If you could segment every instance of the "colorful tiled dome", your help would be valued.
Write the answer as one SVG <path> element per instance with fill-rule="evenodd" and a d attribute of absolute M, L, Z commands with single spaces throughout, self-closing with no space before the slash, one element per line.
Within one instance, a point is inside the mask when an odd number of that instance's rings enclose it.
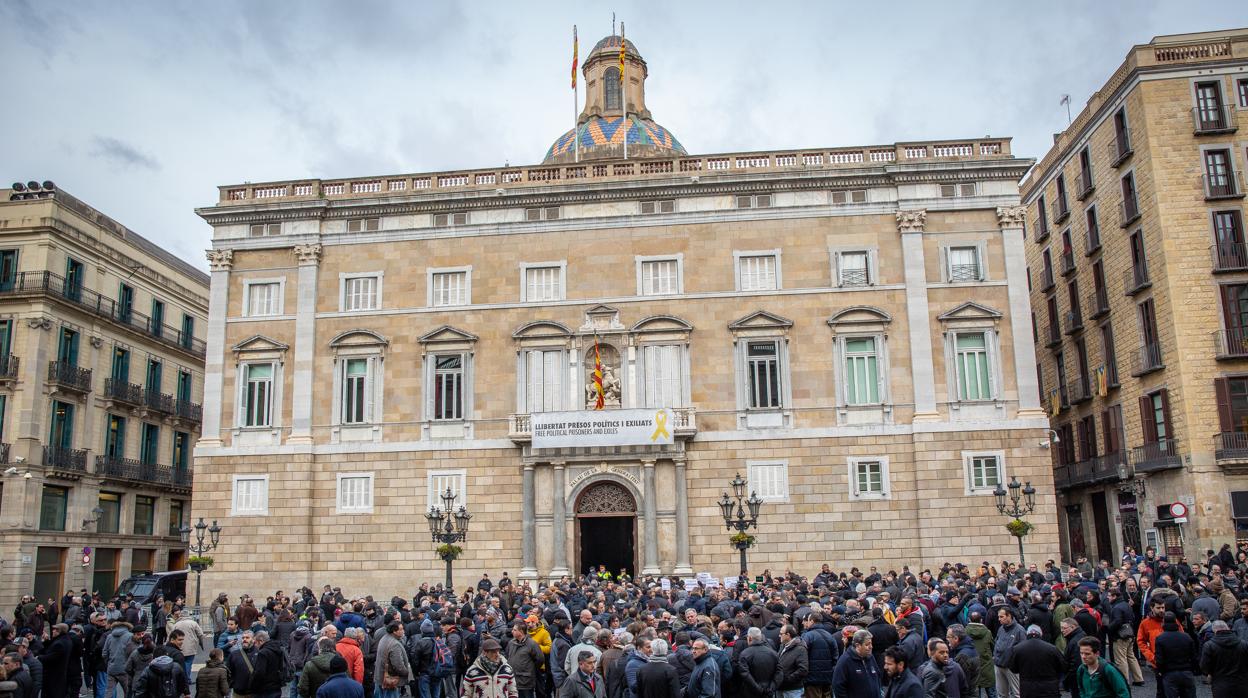
<path fill-rule="evenodd" d="M 630 113 L 628 129 L 622 128 L 622 117 L 593 116 L 579 126 L 581 158 L 594 157 L 594 150 L 614 152 L 617 146 L 622 146 L 626 138 L 630 147 L 639 146 L 638 156 L 643 149 L 648 156 L 687 155 L 686 151 L 671 132 L 651 120 Z M 558 138 L 547 152 L 544 160 L 548 161 L 563 155 L 572 153 L 576 146 L 574 131 L 570 130 Z"/>
<path fill-rule="evenodd" d="M 599 50 L 608 49 L 614 49 L 618 51 L 620 43 L 621 37 L 613 34 L 605 37 L 595 44 L 590 53 L 592 55 Z M 624 38 L 626 53 L 640 55 L 632 41 Z"/>

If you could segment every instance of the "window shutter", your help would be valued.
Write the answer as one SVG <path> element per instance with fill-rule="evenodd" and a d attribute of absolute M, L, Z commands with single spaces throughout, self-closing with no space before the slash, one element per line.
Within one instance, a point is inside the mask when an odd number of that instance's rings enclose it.
<path fill-rule="evenodd" d="M 868 251 L 868 261 L 867 268 L 868 280 L 868 285 L 876 285 L 878 282 L 878 256 L 876 248 L 873 248 Z"/>
<path fill-rule="evenodd" d="M 1171 442 L 1175 439 L 1170 416 L 1170 411 L 1168 399 L 1168 390 L 1163 388 L 1159 392 L 1161 398 L 1163 419 L 1164 429 L 1167 441 Z"/>
<path fill-rule="evenodd" d="M 1149 396 L 1140 396 L 1139 401 L 1141 416 L 1142 432 L 1146 443 L 1153 443 L 1157 441 L 1157 430 Z"/>
<path fill-rule="evenodd" d="M 1219 378 L 1214 380 L 1219 422 L 1219 427 L 1221 432 L 1226 433 L 1234 431 L 1230 402 L 1229 387 L 1229 380 L 1226 378 Z"/>
<path fill-rule="evenodd" d="M 833 286 L 838 287 L 842 285 L 841 279 L 842 275 L 841 266 L 842 268 L 841 257 L 841 252 L 835 251 L 833 254 L 833 272 L 834 270 Z"/>
<path fill-rule="evenodd" d="M 435 413 L 435 392 L 434 381 L 435 371 L 434 369 L 436 362 L 434 355 L 430 354 L 425 354 L 424 359 L 424 378 L 425 420 L 432 420 Z"/>
<path fill-rule="evenodd" d="M 976 244 L 977 254 L 978 279 L 982 281 L 988 279 L 987 254 L 987 248 L 986 243 L 982 241 Z"/>
<path fill-rule="evenodd" d="M 681 394 L 680 357 L 678 345 L 668 345 L 663 348 L 663 378 L 664 382 L 663 403 L 658 407 L 677 407 L 682 406 Z"/>
<path fill-rule="evenodd" d="M 948 248 L 944 246 L 939 247 L 940 263 L 941 282 L 950 282 L 950 280 L 948 253 Z"/>

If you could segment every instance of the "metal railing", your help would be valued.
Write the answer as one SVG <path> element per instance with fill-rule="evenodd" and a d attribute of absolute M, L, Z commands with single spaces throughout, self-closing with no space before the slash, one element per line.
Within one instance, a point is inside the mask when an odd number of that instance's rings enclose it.
<path fill-rule="evenodd" d="M 1103 316 L 1109 312 L 1109 304 L 1107 291 L 1102 287 L 1094 290 L 1093 294 L 1089 301 L 1089 305 L 1092 309 L 1090 316 L 1091 319 L 1096 319 Z"/>
<path fill-rule="evenodd" d="M 1238 270 L 1248 268 L 1248 244 L 1235 242 L 1217 242 L 1212 246 L 1213 262 L 1213 271 L 1223 271 Z"/>
<path fill-rule="evenodd" d="M 144 405 L 149 409 L 164 414 L 173 414 L 175 410 L 174 405 L 175 401 L 172 395 L 162 393 L 157 390 L 151 389 L 144 389 Z"/>
<path fill-rule="evenodd" d="M 202 405 L 185 400 L 176 400 L 174 408 L 174 413 L 178 418 L 197 423 L 202 422 Z"/>
<path fill-rule="evenodd" d="M 1113 167 L 1117 167 L 1129 157 L 1133 154 L 1131 130 L 1127 128 L 1115 132 L 1115 138 L 1107 145 L 1108 151 L 1109 159 Z"/>
<path fill-rule="evenodd" d="M 206 352 L 205 340 L 184 336 L 181 330 L 164 325 L 157 329 L 156 324 L 146 315 L 120 305 L 114 300 L 48 271 L 18 272 L 11 284 L 0 285 L 0 295 L 47 294 L 93 314 L 146 334 L 163 344 L 183 350 L 202 358 Z"/>
<path fill-rule="evenodd" d="M 1054 224 L 1060 224 L 1069 216 L 1070 212 L 1068 203 L 1063 196 L 1058 196 L 1052 205 L 1053 220 Z"/>
<path fill-rule="evenodd" d="M 1073 249 L 1071 250 L 1064 250 L 1061 254 L 1060 258 L 1061 270 L 1062 275 L 1068 275 L 1076 271 L 1076 264 Z"/>
<path fill-rule="evenodd" d="M 1132 196 L 1122 200 L 1119 205 L 1120 227 L 1126 228 L 1139 219 L 1141 215 L 1138 203 L 1138 197 Z"/>
<path fill-rule="evenodd" d="M 1134 364 L 1131 372 L 1133 376 L 1138 376 L 1164 368 L 1162 347 L 1158 341 L 1145 344 L 1138 348 L 1134 355 Z"/>
<path fill-rule="evenodd" d="M 1051 267 L 1044 267 L 1041 271 L 1041 290 L 1046 291 L 1055 285 L 1055 278 Z"/>
<path fill-rule="evenodd" d="M 1139 291 L 1151 285 L 1147 265 L 1142 263 L 1140 266 L 1133 266 L 1124 271 L 1123 283 L 1124 293 L 1129 296 L 1133 295 Z"/>
<path fill-rule="evenodd" d="M 1122 468 L 1126 463 L 1126 454 L 1123 450 L 1113 453 L 1099 456 L 1074 463 L 1057 465 L 1054 469 L 1054 477 L 1056 489 L 1068 489 L 1075 486 L 1086 485 L 1117 480 L 1122 476 Z"/>
<path fill-rule="evenodd" d="M 1084 240 L 1085 242 L 1085 256 L 1090 256 L 1100 249 L 1102 244 L 1099 229 L 1099 225 L 1089 228 L 1085 234 Z"/>
<path fill-rule="evenodd" d="M 1150 472 L 1181 467 L 1182 462 L 1178 452 L 1178 440 L 1173 438 L 1167 438 L 1158 441 L 1133 448 L 1131 455 L 1131 462 L 1137 472 Z"/>
<path fill-rule="evenodd" d="M 47 467 L 82 472 L 86 471 L 86 449 L 68 449 L 55 446 L 43 445 L 43 464 Z"/>
<path fill-rule="evenodd" d="M 854 286 L 867 286 L 869 281 L 868 271 L 865 269 L 842 269 L 840 272 L 840 278 L 841 286 L 845 287 Z"/>
<path fill-rule="evenodd" d="M 1085 200 L 1095 188 L 1094 180 L 1090 172 L 1085 171 L 1077 175 L 1075 182 L 1076 185 L 1077 199 L 1081 201 Z"/>
<path fill-rule="evenodd" d="M 16 379 L 20 365 L 19 358 L 11 354 L 0 355 L 0 379 Z"/>
<path fill-rule="evenodd" d="M 1216 358 L 1220 359 L 1231 358 L 1248 358 L 1248 328 L 1231 327 L 1226 329 L 1216 330 L 1213 334 L 1217 351 Z"/>
<path fill-rule="evenodd" d="M 137 482 L 178 486 L 190 486 L 193 478 L 190 470 L 156 463 L 143 463 L 137 460 L 104 455 L 96 456 L 96 473 L 106 477 Z"/>
<path fill-rule="evenodd" d="M 950 282 L 969 282 L 981 280 L 980 264 L 952 264 L 950 267 Z"/>
<path fill-rule="evenodd" d="M 1244 197 L 1244 191 L 1239 182 L 1237 174 L 1231 173 L 1212 175 L 1206 173 L 1201 175 L 1201 184 L 1206 200 L 1212 200 L 1234 198 Z"/>
<path fill-rule="evenodd" d="M 1065 313 L 1066 334 L 1073 334 L 1083 329 L 1084 325 L 1081 311 L 1077 307 Z"/>
<path fill-rule="evenodd" d="M 105 382 L 105 396 L 109 399 L 136 406 L 144 404 L 144 392 L 142 386 L 113 378 L 108 378 Z"/>
<path fill-rule="evenodd" d="M 1191 111 L 1193 119 L 1194 135 L 1206 135 L 1224 133 L 1231 133 L 1237 131 L 1237 123 L 1234 104 L 1228 104 L 1210 108 L 1194 107 Z"/>
<path fill-rule="evenodd" d="M 1081 376 L 1069 381 L 1068 391 L 1071 404 L 1079 404 L 1093 398 L 1093 392 L 1091 386 L 1091 380 L 1089 376 Z"/>
<path fill-rule="evenodd" d="M 1219 460 L 1228 459 L 1234 459 L 1239 460 L 1248 459 L 1248 432 L 1222 432 L 1214 436 L 1215 448 L 1215 458 Z"/>
<path fill-rule="evenodd" d="M 1047 326 L 1045 337 L 1046 337 L 1046 346 L 1051 347 L 1059 345 L 1061 342 L 1061 337 L 1060 322 L 1055 321 Z"/>
<path fill-rule="evenodd" d="M 10 462 L 11 444 L 9 443 L 0 443 L 0 463 L 6 464 Z"/>
<path fill-rule="evenodd" d="M 59 385 L 64 388 L 78 392 L 89 392 L 91 388 L 92 369 L 82 368 L 66 361 L 57 360 L 49 362 L 48 375 L 48 381 Z"/>

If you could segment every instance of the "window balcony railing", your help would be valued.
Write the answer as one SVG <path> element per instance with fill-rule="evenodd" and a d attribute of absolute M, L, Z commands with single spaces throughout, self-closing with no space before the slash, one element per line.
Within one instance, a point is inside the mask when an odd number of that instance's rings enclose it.
<path fill-rule="evenodd" d="M 105 382 L 105 395 L 107 399 L 133 406 L 140 406 L 144 404 L 144 390 L 141 386 L 109 377 Z"/>
<path fill-rule="evenodd" d="M 1046 267 L 1041 270 L 1040 278 L 1041 276 L 1041 291 L 1046 292 L 1055 286 L 1055 278 L 1052 269 L 1048 267 Z"/>
<path fill-rule="evenodd" d="M 0 381 L 16 380 L 20 364 L 19 358 L 11 354 L 0 355 Z"/>
<path fill-rule="evenodd" d="M 1046 346 L 1051 348 L 1061 344 L 1061 335 L 1060 322 L 1055 321 L 1047 326 L 1045 335 L 1046 339 Z"/>
<path fill-rule="evenodd" d="M 150 410 L 157 413 L 169 415 L 174 414 L 175 410 L 175 401 L 172 395 L 162 393 L 156 390 L 150 389 L 144 389 L 144 406 Z"/>
<path fill-rule="evenodd" d="M 86 449 L 68 449 L 55 446 L 43 445 L 43 463 L 45 467 L 78 472 L 86 472 Z"/>
<path fill-rule="evenodd" d="M 1059 225 L 1065 221 L 1070 215 L 1070 210 L 1067 201 L 1062 197 L 1058 197 L 1056 201 L 1052 204 L 1053 222 L 1055 225 Z"/>
<path fill-rule="evenodd" d="M 1236 110 L 1232 103 L 1218 107 L 1206 108 L 1196 107 L 1191 110 L 1195 135 L 1211 135 L 1236 132 L 1237 128 Z"/>
<path fill-rule="evenodd" d="M 1162 347 L 1159 342 L 1151 342 L 1143 345 L 1135 352 L 1133 365 L 1131 373 L 1134 376 L 1141 376 L 1164 368 Z"/>
<path fill-rule="evenodd" d="M 1114 481 L 1122 479 L 1126 468 L 1126 453 L 1122 451 L 1095 457 L 1074 463 L 1057 465 L 1054 470 L 1055 485 L 1057 489 L 1068 489 L 1075 487 Z"/>
<path fill-rule="evenodd" d="M 950 267 L 950 282 L 972 282 L 981 280 L 980 268 L 979 264 L 952 264 Z"/>
<path fill-rule="evenodd" d="M 1119 205 L 1120 227 L 1127 228 L 1141 217 L 1137 196 L 1131 196 L 1122 200 Z"/>
<path fill-rule="evenodd" d="M 1130 157 L 1133 153 L 1131 132 L 1130 129 L 1120 129 L 1115 134 L 1115 138 L 1108 145 L 1108 153 L 1110 162 L 1113 167 L 1117 168 Z"/>
<path fill-rule="evenodd" d="M 1076 179 L 1076 195 L 1078 200 L 1082 201 L 1088 198 L 1095 188 L 1094 180 L 1090 172 L 1080 172 Z"/>
<path fill-rule="evenodd" d="M 155 463 L 143 463 L 137 460 L 105 455 L 96 456 L 96 473 L 107 478 L 140 483 L 164 485 L 178 487 L 190 487 L 193 479 L 191 470 Z"/>
<path fill-rule="evenodd" d="M 1212 246 L 1213 266 L 1213 271 L 1232 271 L 1248 269 L 1248 247 L 1245 243 L 1229 242 L 1217 242 Z"/>
<path fill-rule="evenodd" d="M 27 295 L 41 294 L 50 296 L 68 303 L 79 309 L 149 336 L 165 345 L 186 351 L 200 358 L 205 357 L 206 347 L 204 340 L 185 335 L 181 330 L 163 325 L 157 330 L 156 325 L 148 316 L 119 305 L 116 300 L 107 297 L 48 271 L 19 272 L 11 283 L 0 287 L 0 296 Z"/>
<path fill-rule="evenodd" d="M 1102 244 L 1099 232 L 1099 227 L 1092 227 L 1085 234 L 1084 240 L 1085 244 L 1085 256 L 1091 256 L 1101 249 Z"/>
<path fill-rule="evenodd" d="M 697 434 L 696 413 L 696 408 L 690 407 L 671 408 L 673 415 L 673 435 L 678 438 L 689 438 Z M 532 438 L 532 414 L 523 414 L 512 414 L 509 418 L 509 438 L 516 442 L 529 442 Z"/>
<path fill-rule="evenodd" d="M 1077 405 L 1092 399 L 1094 397 L 1091 385 L 1091 380 L 1090 376 L 1082 376 L 1069 381 L 1068 391 L 1071 404 Z"/>
<path fill-rule="evenodd" d="M 176 400 L 174 408 L 174 415 L 180 419 L 195 423 L 202 423 L 202 405 L 186 400 Z"/>
<path fill-rule="evenodd" d="M 1064 276 L 1068 276 L 1076 271 L 1075 256 L 1073 250 L 1065 250 L 1061 253 L 1060 262 L 1061 274 Z"/>
<path fill-rule="evenodd" d="M 1090 319 L 1098 319 L 1109 313 L 1110 310 L 1107 291 L 1103 288 L 1099 288 L 1094 291 L 1088 303 L 1089 307 L 1093 309 L 1090 315 Z"/>
<path fill-rule="evenodd" d="M 1215 460 L 1248 460 L 1248 432 L 1222 432 L 1214 436 L 1215 454 Z"/>
<path fill-rule="evenodd" d="M 841 269 L 840 276 L 841 286 L 845 287 L 856 286 L 867 286 L 869 281 L 868 271 L 865 269 Z"/>
<path fill-rule="evenodd" d="M 61 389 L 79 393 L 86 393 L 91 391 L 92 370 L 80 367 L 66 361 L 51 361 L 48 367 L 48 382 Z"/>
<path fill-rule="evenodd" d="M 1047 238 L 1050 233 L 1050 229 L 1046 210 L 1039 209 L 1039 217 L 1037 223 L 1035 237 L 1035 242 L 1040 242 Z"/>
<path fill-rule="evenodd" d="M 1201 183 L 1204 194 L 1206 200 L 1215 200 L 1243 198 L 1245 194 L 1237 173 L 1210 176 L 1206 173 L 1201 175 Z"/>
<path fill-rule="evenodd" d="M 1081 311 L 1077 308 L 1066 312 L 1065 317 L 1065 322 L 1066 326 L 1065 333 L 1068 335 L 1073 335 L 1083 330 L 1084 324 Z"/>
<path fill-rule="evenodd" d="M 1248 358 L 1248 328 L 1233 327 L 1214 331 L 1215 344 L 1217 348 L 1216 359 L 1229 359 Z"/>
<path fill-rule="evenodd" d="M 1132 296 L 1141 291 L 1151 286 L 1147 265 L 1139 265 L 1124 270 L 1123 285 L 1125 295 Z"/>
<path fill-rule="evenodd" d="M 1131 462 L 1137 472 L 1152 472 L 1182 467 L 1182 462 L 1178 448 L 1178 440 L 1173 438 L 1166 438 L 1158 441 L 1133 448 L 1131 455 Z"/>

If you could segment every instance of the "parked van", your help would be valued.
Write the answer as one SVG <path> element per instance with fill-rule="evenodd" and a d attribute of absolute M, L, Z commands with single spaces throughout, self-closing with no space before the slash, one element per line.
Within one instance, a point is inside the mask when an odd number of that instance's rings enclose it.
<path fill-rule="evenodd" d="M 116 592 L 116 597 L 123 597 L 128 594 L 133 595 L 134 599 L 145 606 L 151 603 L 158 596 L 163 596 L 167 601 L 172 601 L 179 596 L 186 597 L 187 570 L 179 570 L 137 575 L 133 575 L 122 582 Z"/>

